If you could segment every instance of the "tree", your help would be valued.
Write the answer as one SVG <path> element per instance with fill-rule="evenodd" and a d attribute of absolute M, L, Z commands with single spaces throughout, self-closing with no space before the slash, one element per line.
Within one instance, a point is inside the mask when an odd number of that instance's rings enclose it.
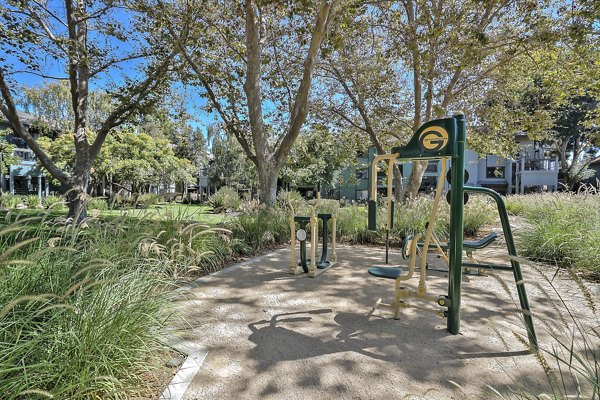
<path fill-rule="evenodd" d="M 511 137 L 517 133 L 527 133 L 530 138 L 546 142 L 552 149 L 552 154 L 559 156 L 561 173 L 566 187 L 571 188 L 580 180 L 585 178 L 587 167 L 597 152 L 600 141 L 598 127 L 600 123 L 600 65 L 596 62 L 600 56 L 600 39 L 595 22 L 600 15 L 600 10 L 587 0 L 560 4 L 556 9 L 555 29 L 558 34 L 552 46 L 547 46 L 519 55 L 515 62 L 503 66 L 494 74 L 492 84 L 484 93 L 485 100 L 476 109 L 481 127 L 489 131 L 486 142 L 480 140 L 474 143 L 481 152 L 489 152 L 491 146 L 505 154 L 514 155 L 516 150 L 507 146 L 500 147 L 494 139 L 502 136 Z"/>
<path fill-rule="evenodd" d="M 252 188 L 257 186 L 257 173 L 255 165 L 249 163 L 243 153 L 243 149 L 233 136 L 227 135 L 221 124 L 214 124 L 208 127 L 207 138 L 211 146 L 212 159 L 209 165 L 208 174 L 210 181 L 219 186 L 235 186 L 234 183 L 241 185 L 245 188 Z"/>
<path fill-rule="evenodd" d="M 600 128 L 595 124 L 589 124 L 589 117 L 599 111 L 600 100 L 587 96 L 579 96 L 572 99 L 564 106 L 557 110 L 556 124 L 554 128 L 555 134 L 552 141 L 560 160 L 564 183 L 568 189 L 572 189 L 580 181 L 593 176 L 594 172 L 588 167 L 598 153 L 600 146 Z"/>
<path fill-rule="evenodd" d="M 535 2 L 505 1 L 501 2 L 418 0 L 405 0 L 397 2 L 382 2 L 374 6 L 366 6 L 357 11 L 358 15 L 347 19 L 339 26 L 328 63 L 329 75 L 339 81 L 339 92 L 352 103 L 356 111 L 345 119 L 354 123 L 361 119 L 359 128 L 368 132 L 369 127 L 385 127 L 387 120 L 398 126 L 396 133 L 401 141 L 404 132 L 414 133 L 423 122 L 445 115 L 451 107 L 464 109 L 473 92 L 485 88 L 491 75 L 504 65 L 511 63 L 519 56 L 540 46 L 550 38 L 550 11 Z M 427 164 L 418 160 L 413 165 L 405 196 L 412 197 L 417 193 Z M 393 78 L 405 84 L 410 97 L 404 99 L 404 103 L 391 101 L 389 106 L 384 105 L 396 94 L 389 89 L 397 86 Z M 369 136 L 375 145 L 387 133 L 373 129 Z M 372 84 L 373 76 L 381 85 Z M 363 59 L 363 54 L 372 56 Z M 410 107 L 405 109 L 407 100 Z M 397 121 L 392 113 L 398 115 Z"/>
<path fill-rule="evenodd" d="M 99 185 L 103 180 L 108 183 L 111 194 L 113 186 L 126 190 L 131 194 L 144 193 L 149 185 L 157 186 L 162 185 L 169 185 L 174 182 L 182 182 L 186 184 L 192 182 L 197 171 L 190 161 L 176 156 L 171 145 L 166 138 L 155 138 L 142 132 L 138 133 L 131 129 L 116 130 L 106 140 L 98 156 L 92 165 L 90 179 L 95 185 Z M 75 147 L 69 134 L 61 134 L 54 140 L 46 137 L 39 139 L 38 143 L 60 168 L 70 174 L 76 157 Z M 88 136 L 93 139 L 95 134 L 89 131 Z"/>
<path fill-rule="evenodd" d="M 281 172 L 282 179 L 296 186 L 318 186 L 324 189 L 332 189 L 336 188 L 335 175 L 340 169 L 355 164 L 358 151 L 367 149 L 361 143 L 355 131 L 332 131 L 326 126 L 314 124 L 299 136 Z"/>
<path fill-rule="evenodd" d="M 255 164 L 258 173 L 260 201 L 270 206 L 274 204 L 278 175 L 307 117 L 309 95 L 316 62 L 332 16 L 333 0 L 323 0 L 315 4 L 311 2 L 261 2 L 246 0 L 241 8 L 238 2 L 224 0 L 165 4 L 159 0 L 159 13 L 175 44 L 189 65 L 189 77 L 201 87 L 207 100 L 207 110 L 218 115 L 229 135 L 236 138 L 248 158 Z M 180 34 L 173 29 L 174 20 L 182 27 Z"/>
<path fill-rule="evenodd" d="M 9 166 L 13 164 L 18 160 L 14 153 L 16 146 L 12 144 L 6 140 L 6 136 L 10 134 L 10 130 L 0 131 L 0 179 L 4 179 L 4 171 L 8 170 Z M 2 185 L 0 188 L 0 195 L 2 192 Z"/>
<path fill-rule="evenodd" d="M 15 99 L 16 105 L 26 112 L 33 115 L 35 119 L 33 123 L 39 129 L 43 131 L 51 131 L 69 132 L 73 131 L 74 114 L 71 102 L 70 84 L 66 81 L 60 80 L 58 81 L 49 81 L 37 86 L 22 86 Z M 94 90 L 88 92 L 87 126 L 93 131 L 101 128 L 102 123 L 109 115 L 113 107 L 112 99 L 109 93 Z"/>
<path fill-rule="evenodd" d="M 0 23 L 3 27 L 3 34 L 0 38 L 0 90 L 2 97 L 0 109 L 17 135 L 24 139 L 47 171 L 67 189 L 69 204 L 69 215 L 79 220 L 87 216 L 83 199 L 90 181 L 90 170 L 106 139 L 112 130 L 152 106 L 167 77 L 174 51 L 167 51 L 157 42 L 149 42 L 148 38 L 135 32 L 136 24 L 140 23 L 137 11 L 127 2 L 111 1 L 85 2 L 66 0 L 62 3 L 45 3 L 17 0 L 0 5 Z M 69 98 L 72 111 L 72 136 L 75 149 L 75 156 L 70 174 L 60 168 L 44 151 L 23 126 L 18 116 L 14 96 L 18 78 L 21 74 L 32 74 L 50 80 L 63 80 L 69 83 Z M 138 61 L 142 79 L 134 79 L 124 75 L 122 85 L 115 85 L 111 94 L 114 103 L 110 112 L 99 124 L 92 142 L 89 136 L 90 84 L 102 85 L 110 71 L 115 71 L 121 63 Z M 118 11 L 127 14 L 130 24 L 122 23 L 116 16 Z M 119 46 L 135 49 L 126 54 L 118 50 Z M 58 63 L 58 68 L 51 68 Z"/>
<path fill-rule="evenodd" d="M 325 55 L 320 67 L 324 77 L 323 84 L 319 86 L 319 103 L 322 112 L 320 116 L 323 122 L 332 123 L 345 130 L 354 130 L 366 136 L 379 155 L 386 153 L 395 145 L 408 139 L 411 133 L 411 125 L 406 122 L 410 119 L 410 102 L 406 100 L 410 94 L 407 90 L 401 63 L 393 43 L 377 22 L 378 9 L 364 5 L 347 7 L 340 15 L 338 24 L 332 27 L 331 37 L 325 50 Z M 395 198 L 400 201 L 403 196 L 402 176 L 399 167 L 394 165 Z"/>

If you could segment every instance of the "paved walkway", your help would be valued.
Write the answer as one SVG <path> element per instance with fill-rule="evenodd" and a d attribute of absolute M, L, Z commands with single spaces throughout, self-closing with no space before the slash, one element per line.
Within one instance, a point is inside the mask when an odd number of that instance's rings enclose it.
<path fill-rule="evenodd" d="M 536 395 L 544 389 L 547 381 L 541 367 L 515 335 L 525 336 L 524 325 L 515 305 L 517 300 L 511 271 L 497 272 L 500 278 L 465 275 L 463 279 L 462 327 L 460 336 L 447 333 L 445 321 L 433 314 L 412 309 L 403 310 L 401 320 L 393 320 L 389 309 L 379 309 L 369 315 L 370 309 L 379 296 L 388 302 L 393 292 L 393 281 L 374 278 L 367 274 L 366 268 L 383 260 L 383 249 L 358 246 L 340 246 L 338 252 L 338 264 L 315 279 L 304 276 L 291 276 L 286 273 L 289 254 L 287 249 L 280 250 L 194 283 L 179 304 L 178 313 L 188 321 L 182 335 L 184 339 L 206 347 L 208 354 L 185 394 L 184 399 L 389 399 L 414 398 L 437 399 L 479 399 L 494 397 L 488 386 L 507 394 L 510 386 L 525 385 Z M 544 289 L 529 284 L 528 289 L 537 329 L 542 344 L 550 342 L 540 318 L 560 324 L 556 311 L 547 300 L 544 291 L 552 293 L 539 274 L 529 267 L 524 272 L 526 282 L 539 282 Z M 430 272 L 428 279 L 428 291 L 435 295 L 446 294 L 447 272 Z M 560 278 L 555 283 L 567 292 L 573 304 L 581 304 L 583 297 L 572 281 Z M 413 278 L 408 285 L 414 287 L 419 279 Z M 510 288 L 511 299 L 500 280 Z M 391 260 L 401 261 L 396 253 Z M 435 304 L 422 304 L 433 308 Z"/>

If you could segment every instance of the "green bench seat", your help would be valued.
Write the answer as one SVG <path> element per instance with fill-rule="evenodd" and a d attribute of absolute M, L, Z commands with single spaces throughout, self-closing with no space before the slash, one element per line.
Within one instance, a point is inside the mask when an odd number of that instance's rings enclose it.
<path fill-rule="evenodd" d="M 368 273 L 373 276 L 381 278 L 394 279 L 398 278 L 403 272 L 403 267 L 372 267 L 368 269 Z"/>

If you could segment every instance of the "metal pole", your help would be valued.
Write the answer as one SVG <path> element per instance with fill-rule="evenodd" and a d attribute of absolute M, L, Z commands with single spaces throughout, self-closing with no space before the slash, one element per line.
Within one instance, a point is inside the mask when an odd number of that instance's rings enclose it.
<path fill-rule="evenodd" d="M 450 301 L 450 305 L 448 309 L 447 324 L 447 330 L 454 335 L 460 333 L 460 315 L 462 271 L 463 231 L 464 202 L 463 201 L 464 172 L 465 162 L 464 157 L 466 133 L 466 123 L 464 115 L 455 115 L 456 127 L 457 157 L 452 160 L 451 179 L 451 214 L 449 248 L 449 274 L 448 297 Z"/>
<path fill-rule="evenodd" d="M 513 273 L 517 288 L 520 304 L 522 310 L 530 344 L 534 349 L 538 349 L 537 339 L 529 304 L 527 294 L 520 264 L 516 258 L 517 253 L 508 216 L 504 202 L 498 193 L 492 189 L 479 187 L 470 187 L 465 187 L 465 191 L 487 194 L 493 198 L 497 205 L 499 214 L 508 252 L 511 257 L 511 264 Z"/>

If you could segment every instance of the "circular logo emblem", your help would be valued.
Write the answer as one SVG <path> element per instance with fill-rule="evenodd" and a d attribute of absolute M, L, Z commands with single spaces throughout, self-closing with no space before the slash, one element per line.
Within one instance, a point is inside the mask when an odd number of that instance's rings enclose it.
<path fill-rule="evenodd" d="M 303 229 L 298 229 L 296 233 L 296 237 L 299 241 L 303 241 L 306 240 L 307 236 L 307 234 L 305 230 Z"/>
<path fill-rule="evenodd" d="M 447 131 L 443 128 L 438 126 L 431 126 L 422 132 L 419 137 L 419 142 L 422 148 L 429 151 L 439 151 L 445 148 L 448 142 L 448 135 Z"/>

